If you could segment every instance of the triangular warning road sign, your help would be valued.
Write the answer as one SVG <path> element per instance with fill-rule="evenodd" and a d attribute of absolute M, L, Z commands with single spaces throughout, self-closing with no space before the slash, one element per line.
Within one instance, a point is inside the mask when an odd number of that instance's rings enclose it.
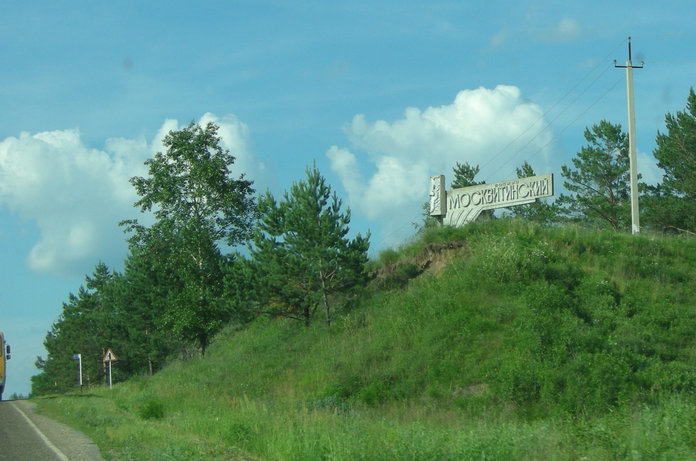
<path fill-rule="evenodd" d="M 103 362 L 111 362 L 116 361 L 118 360 L 111 350 L 109 349 L 107 349 L 107 351 L 105 355 L 104 354 Z"/>

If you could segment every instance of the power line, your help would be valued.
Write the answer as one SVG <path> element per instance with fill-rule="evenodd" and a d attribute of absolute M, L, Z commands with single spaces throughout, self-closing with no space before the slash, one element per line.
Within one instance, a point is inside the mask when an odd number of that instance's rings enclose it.
<path fill-rule="evenodd" d="M 539 121 L 543 120 L 563 101 L 578 87 L 586 80 L 610 58 L 627 40 L 625 38 L 591 69 L 587 72 L 558 100 L 528 127 L 524 130 L 516 137 L 488 159 L 488 161 L 480 168 L 484 170 L 502 155 L 505 151 L 533 128 Z M 543 133 L 545 129 L 549 127 L 551 123 L 556 120 L 562 115 L 569 110 L 572 105 L 594 85 L 602 76 L 608 72 L 609 67 L 596 77 L 575 98 L 566 105 L 564 109 L 549 122 L 521 148 L 517 150 L 513 157 L 515 157 L 535 139 Z"/>
<path fill-rule="evenodd" d="M 571 121 L 558 131 L 558 134 L 561 134 L 571 127 L 591 109 L 596 105 L 610 93 L 618 84 L 623 78 L 619 78 L 603 93 L 581 112 Z M 543 150 L 554 142 L 555 142 L 555 137 L 548 142 L 542 146 L 540 150 Z M 504 162 L 501 167 L 509 163 L 512 159 L 516 157 L 515 155 Z M 520 149 L 518 153 L 520 152 L 531 143 L 531 139 L 527 144 Z M 525 160 L 528 161 L 529 157 Z M 547 125 L 550 126 L 550 123 Z"/>
<path fill-rule="evenodd" d="M 586 91 L 590 88 L 603 76 L 607 73 L 610 68 L 608 66 L 607 69 L 598 76 L 579 94 L 576 97 L 566 108 L 557 114 L 554 118 L 547 122 L 543 128 L 538 133 L 532 137 L 511 156 L 506 161 L 501 164 L 501 167 L 507 164 L 514 159 L 536 139 L 543 134 L 545 129 L 551 127 L 552 123 L 562 116 L 578 99 L 584 95 Z M 570 126 L 576 122 L 577 118 L 565 127 L 560 131 L 564 131 Z M 586 109 L 581 115 L 585 113 L 599 101 L 597 100 Z M 544 147 L 548 146 L 550 143 L 549 141 Z M 607 95 L 605 94 L 600 99 Z"/>
<path fill-rule="evenodd" d="M 606 63 L 606 61 L 628 40 L 624 39 L 570 88 L 531 124 L 511 141 L 492 156 L 488 160 L 481 168 L 484 169 L 494 162 L 501 155 L 521 138 L 535 127 L 540 121 L 544 120 L 565 100 L 593 74 Z M 506 165 L 514 159 L 549 127 L 564 114 L 591 88 L 612 68 L 608 66 L 598 75 L 578 94 L 534 135 L 510 157 L 502 163 L 501 167 Z M 602 100 L 615 88 L 623 78 L 619 78 L 571 121 L 558 131 L 557 134 L 562 134 Z M 411 226 L 422 216 L 419 214 L 382 236 L 377 246 L 381 247 L 398 235 L 403 234 L 405 229 Z M 556 136 L 541 147 L 541 151 L 556 141 Z"/>
<path fill-rule="evenodd" d="M 603 99 L 612 91 L 616 88 L 616 86 L 624 79 L 620 77 L 603 93 L 597 98 L 586 108 L 574 119 L 568 124 L 559 131 L 558 134 L 561 134 L 566 131 L 569 127 L 573 125 L 581 118 L 591 109 Z M 553 139 L 541 147 L 542 151 L 556 140 Z M 530 160 L 527 157 L 526 161 Z"/>

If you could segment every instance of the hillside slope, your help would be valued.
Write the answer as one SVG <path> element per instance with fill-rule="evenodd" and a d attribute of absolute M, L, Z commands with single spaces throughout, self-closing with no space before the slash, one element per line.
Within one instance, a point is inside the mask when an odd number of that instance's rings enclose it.
<path fill-rule="evenodd" d="M 696 457 L 696 331 L 695 240 L 675 237 L 633 236 L 568 227 L 546 229 L 520 221 L 501 220 L 433 231 L 397 250 L 385 251 L 371 269 L 375 275 L 371 286 L 352 300 L 329 329 L 319 322 L 308 328 L 288 320 L 261 319 L 242 329 L 230 327 L 215 339 L 204 358 L 173 362 L 158 375 L 117 384 L 113 390 L 97 389 L 87 398 L 60 397 L 41 401 L 43 409 L 79 426 L 105 450 L 120 459 L 415 459 L 567 459 L 652 458 L 687 459 Z"/>

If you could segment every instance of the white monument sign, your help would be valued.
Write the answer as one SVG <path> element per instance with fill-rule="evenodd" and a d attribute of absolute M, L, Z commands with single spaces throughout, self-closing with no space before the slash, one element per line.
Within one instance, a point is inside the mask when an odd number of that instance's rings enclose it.
<path fill-rule="evenodd" d="M 494 183 L 478 185 L 445 191 L 444 184 L 444 175 L 431 176 L 430 197 L 430 215 L 439 218 L 444 225 L 461 226 L 476 219 L 482 211 L 525 204 L 533 203 L 536 199 L 553 196 L 553 174 L 547 174 Z"/>

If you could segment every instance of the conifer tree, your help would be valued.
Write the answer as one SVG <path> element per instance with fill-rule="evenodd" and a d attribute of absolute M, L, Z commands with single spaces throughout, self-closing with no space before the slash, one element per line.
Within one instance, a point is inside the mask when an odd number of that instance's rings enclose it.
<path fill-rule="evenodd" d="M 653 152 L 654 156 L 658 161 L 658 165 L 664 172 L 662 183 L 656 187 L 649 188 L 650 193 L 645 202 L 644 211 L 647 216 L 646 222 L 662 229 L 683 231 L 692 233 L 696 232 L 696 94 L 691 87 L 684 112 L 679 110 L 675 115 L 667 114 L 665 118 L 667 133 L 658 133 L 656 139 L 657 148 Z"/>
<path fill-rule="evenodd" d="M 467 162 L 461 163 L 457 162 L 453 170 L 454 178 L 451 184 L 452 189 L 462 188 L 477 185 L 485 184 L 485 181 L 477 181 L 474 177 L 479 173 L 480 169 L 479 165 L 472 166 Z M 494 217 L 494 210 L 483 210 L 477 218 L 478 221 L 482 220 L 493 219 Z"/>
<path fill-rule="evenodd" d="M 565 178 L 564 185 L 571 195 L 561 194 L 556 202 L 567 219 L 588 223 L 608 225 L 615 230 L 628 228 L 630 217 L 629 171 L 628 138 L 619 125 L 603 120 L 584 131 L 584 136 L 589 144 L 582 147 L 580 152 L 572 160 L 573 167 L 562 166 L 561 175 Z"/>
<path fill-rule="evenodd" d="M 317 168 L 306 169 L 306 180 L 294 183 L 281 202 L 277 202 L 269 191 L 260 197 L 257 206 L 260 217 L 256 228 L 251 251 L 258 272 L 261 285 L 262 302 L 270 313 L 300 320 L 309 326 L 313 315 L 319 307 L 323 307 L 325 321 L 328 326 L 331 322 L 330 296 L 365 281 L 364 265 L 367 261 L 367 252 L 369 245 L 369 235 L 363 238 L 359 233 L 354 239 L 349 239 L 350 210 L 342 211 L 342 202 L 321 175 Z"/>
<path fill-rule="evenodd" d="M 77 364 L 72 357 L 79 353 L 82 357 L 82 370 L 85 385 L 102 384 L 104 374 L 103 373 L 102 359 L 105 348 L 110 340 L 107 322 L 112 313 L 108 305 L 104 302 L 103 295 L 104 290 L 113 281 L 115 276 L 104 263 L 99 263 L 95 268 L 93 275 L 85 278 L 86 284 L 79 288 L 77 295 L 70 293 L 67 302 L 63 303 L 62 311 L 59 317 L 52 325 L 43 342 L 47 353 L 46 359 L 39 357 L 36 364 L 41 373 L 32 378 L 32 394 L 37 395 L 54 392 L 62 392 L 73 389 L 77 386 Z"/>
<path fill-rule="evenodd" d="M 457 162 L 453 170 L 454 178 L 451 184 L 452 189 L 462 188 L 475 185 L 485 184 L 485 181 L 476 181 L 475 176 L 479 173 L 480 169 L 479 165 L 473 166 L 466 162 L 462 163 Z"/>
<path fill-rule="evenodd" d="M 557 220 L 558 210 L 557 206 L 552 203 L 548 203 L 542 199 L 538 199 L 533 203 L 515 206 L 508 209 L 514 217 L 520 217 L 529 221 L 536 222 L 544 225 L 548 225 Z M 519 179 L 537 175 L 529 163 L 525 161 L 522 166 L 516 169 L 516 174 Z"/>

